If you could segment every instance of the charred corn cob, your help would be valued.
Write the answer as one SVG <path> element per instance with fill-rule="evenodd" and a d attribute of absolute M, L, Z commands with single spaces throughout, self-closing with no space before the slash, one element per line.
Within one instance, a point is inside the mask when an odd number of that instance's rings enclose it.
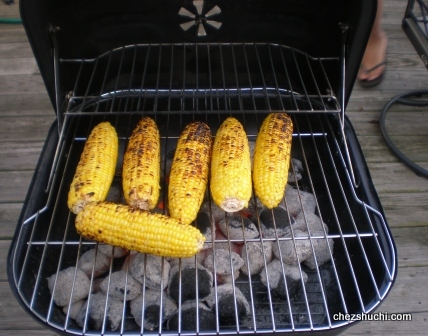
<path fill-rule="evenodd" d="M 74 213 L 78 213 L 87 203 L 95 201 L 101 201 L 106 198 L 114 176 L 118 153 L 118 138 L 114 127 L 108 122 L 102 122 L 94 127 L 86 141 L 72 182 L 68 194 L 68 207 Z"/>
<path fill-rule="evenodd" d="M 210 187 L 214 202 L 224 210 L 228 212 L 235 212 L 247 207 L 252 194 L 251 171 L 250 154 L 248 140 L 247 136 L 240 122 L 236 118 L 228 117 L 222 124 L 218 130 L 214 142 L 211 163 L 211 176 Z"/>
<path fill-rule="evenodd" d="M 293 125 L 289 116 L 285 113 L 272 113 L 267 116 L 263 122 L 256 140 L 254 155 L 253 170 L 253 179 L 255 194 L 267 208 L 277 207 L 283 197 L 288 178 L 288 173 L 290 161 Z"/>
<path fill-rule="evenodd" d="M 148 117 L 144 117 L 136 126 L 130 138 L 124 155 L 122 175 L 122 183 L 125 200 L 128 205 L 145 210 L 150 210 L 154 208 L 158 202 L 160 185 L 160 140 L 159 131 L 154 120 Z"/>
<path fill-rule="evenodd" d="M 125 205 L 106 202 L 95 202 L 87 205 L 76 217 L 75 225 L 77 232 L 85 238 L 134 251 L 168 257 L 175 257 L 179 258 L 190 257 L 200 251 L 204 244 L 205 238 L 198 229 L 190 225 L 183 224 L 177 220 L 157 213 L 152 213 Z"/>
<path fill-rule="evenodd" d="M 212 135 L 209 126 L 202 122 L 193 122 L 185 127 L 179 138 L 171 167 L 169 179 L 168 196 L 168 206 L 170 216 L 177 219 L 185 224 L 190 224 L 196 217 L 203 200 L 208 181 L 209 167 L 212 145 Z"/>

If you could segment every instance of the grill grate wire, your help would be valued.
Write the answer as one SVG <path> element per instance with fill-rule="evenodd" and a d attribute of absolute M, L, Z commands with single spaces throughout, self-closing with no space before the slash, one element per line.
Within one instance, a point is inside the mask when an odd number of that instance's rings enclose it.
<path fill-rule="evenodd" d="M 53 182 L 51 193 L 59 186 L 60 196 L 26 224 L 33 227 L 28 243 L 28 249 L 25 255 L 21 273 L 17 275 L 17 287 L 24 292 L 28 290 L 25 280 L 29 273 L 36 271 L 36 280 L 30 293 L 29 308 L 54 327 L 71 333 L 76 332 L 76 327 L 67 315 L 64 321 L 58 321 L 57 308 L 50 298 L 46 315 L 39 308 L 40 292 L 46 293 L 45 278 L 52 274 L 46 274 L 49 264 L 54 263 L 57 272 L 67 265 L 77 265 L 77 261 L 85 247 L 97 245 L 95 243 L 82 241 L 73 231 L 73 215 L 68 214 L 61 236 L 53 232 L 57 226 L 59 214 L 64 213 L 64 190 L 68 189 L 69 180 L 66 173 L 63 178 Z M 220 333 L 235 332 L 246 333 L 257 330 L 257 332 L 303 330 L 320 330 L 333 327 L 338 324 L 331 320 L 331 314 L 322 272 L 324 265 L 311 272 L 309 282 L 302 287 L 302 301 L 296 301 L 291 297 L 279 304 L 269 289 L 260 289 L 260 282 L 251 278 L 244 280 L 240 279 L 233 283 L 234 288 L 238 286 L 248 287 L 251 305 L 250 321 L 245 320 L 247 325 L 236 319 L 234 326 L 222 326 L 218 319 L 216 332 Z M 310 238 L 311 242 L 315 239 L 334 239 L 336 247 L 339 242 L 346 255 L 345 268 L 349 268 L 354 289 L 352 290 L 358 298 L 358 310 L 367 311 L 367 300 L 362 293 L 361 286 L 370 286 L 379 300 L 381 296 L 379 286 L 372 272 L 369 253 L 365 249 L 364 240 L 377 240 L 378 235 L 373 224 L 363 232 L 354 219 L 350 227 L 342 228 L 340 215 L 334 209 L 332 218 L 327 219 L 323 217 L 324 210 L 323 205 L 317 204 L 317 210 L 324 222 L 329 223 L 330 233 L 323 236 L 314 236 Z M 294 117 L 296 128 L 292 145 L 301 148 L 303 155 L 303 161 L 308 178 L 308 185 L 294 184 L 298 188 L 309 188 L 318 199 L 322 196 L 318 195 L 319 187 L 314 183 L 318 176 L 312 176 L 313 171 L 321 169 L 330 206 L 335 209 L 337 201 L 337 192 L 329 187 L 329 179 L 323 170 L 332 168 L 324 166 L 336 164 L 333 156 L 326 161 L 325 157 L 320 152 L 319 146 L 325 147 L 333 154 L 339 148 L 332 148 L 326 131 L 308 133 L 299 131 L 301 120 Z M 332 258 L 331 268 L 335 283 L 338 287 L 340 312 L 352 312 L 356 307 L 348 307 L 350 303 L 343 291 L 344 284 L 341 276 L 344 266 L 335 262 L 335 253 L 330 250 Z M 357 242 L 369 275 L 369 283 L 361 283 L 354 268 L 355 260 L 348 246 L 350 241 Z M 74 156 L 86 138 L 76 134 L 65 160 L 65 171 L 73 171 L 73 164 L 67 159 Z M 261 293 L 266 294 L 265 305 L 268 311 L 260 315 L 270 323 L 263 324 L 258 313 L 260 302 L 258 302 Z M 130 318 L 128 308 L 124 306 L 122 323 L 120 328 L 121 332 L 125 332 Z M 309 149 L 307 140 L 313 143 L 317 163 L 316 167 L 306 153 Z M 34 267 L 30 259 L 34 249 L 38 249 L 41 256 L 38 267 Z M 347 204 L 355 201 L 344 191 L 349 187 L 345 185 L 340 188 L 343 198 Z M 371 223 L 372 210 L 362 204 L 361 208 L 365 213 L 366 220 Z M 214 245 L 221 243 L 236 243 L 236 239 L 217 240 Z M 97 119 L 89 116 L 91 120 L 85 128 L 86 134 Z M 176 134 L 162 137 L 162 141 L 177 139 Z M 84 124 L 88 117 L 80 116 L 77 123 Z M 350 205 L 346 207 L 351 219 L 354 215 Z M 305 323 L 298 323 L 298 316 L 305 316 Z M 393 273 L 384 261 L 383 266 L 389 274 Z M 45 229 L 45 218 L 50 216 L 52 218 Z M 58 251 L 59 258 L 52 258 L 53 250 Z M 290 323 L 280 323 L 286 314 Z M 318 295 L 319 301 L 313 302 L 314 293 Z M 68 254 L 72 249 L 74 257 L 70 260 Z M 121 135 L 121 142 L 126 143 L 126 136 Z M 42 237 L 36 231 L 47 231 Z M 342 185 L 340 177 L 336 176 L 337 182 Z M 313 310 L 315 304 L 321 312 Z M 109 272 L 113 272 L 113 260 Z M 250 138 L 255 137 L 254 133 L 249 133 Z M 91 280 L 91 288 L 94 282 L 93 276 Z M 163 329 L 158 332 L 171 332 Z M 311 124 L 311 118 L 305 120 Z M 333 167 L 333 171 L 337 171 L 338 167 Z M 131 125 L 129 120 L 126 130 Z M 278 313 L 278 307 L 283 311 Z M 121 121 L 117 117 L 115 122 Z M 87 329 L 82 333 L 89 333 Z M 120 129 L 119 124 L 115 126 Z M 332 308 L 337 311 L 337 307 Z"/>
<path fill-rule="evenodd" d="M 295 49 L 280 45 L 258 43 L 228 44 L 208 44 L 134 45 L 113 50 L 94 59 L 75 60 L 65 59 L 59 60 L 64 72 L 70 71 L 75 76 L 73 92 L 67 93 L 70 99 L 65 114 L 81 113 L 84 106 L 86 113 L 140 113 L 144 111 L 154 111 L 158 114 L 175 112 L 185 114 L 213 112 L 220 113 L 252 113 L 256 111 L 284 110 L 306 112 L 340 112 L 341 108 L 331 86 L 324 67 L 325 63 L 335 65 L 340 61 L 335 58 L 313 58 Z"/>
<path fill-rule="evenodd" d="M 215 330 L 204 330 L 199 323 L 199 311 L 196 309 L 196 331 L 168 330 L 165 323 L 152 332 L 136 326 L 129 311 L 129 305 L 123 304 L 121 324 L 116 332 L 107 332 L 107 309 L 105 309 L 101 334 L 175 334 L 188 335 L 196 333 L 203 335 L 245 334 L 299 331 L 326 330 L 346 325 L 346 321 L 333 321 L 333 313 L 369 312 L 378 305 L 393 282 L 394 263 L 389 257 L 379 233 L 386 225 L 380 212 L 363 201 L 349 174 L 341 136 L 331 112 L 341 112 L 326 75 L 324 65 L 337 59 L 315 59 L 296 50 L 282 46 L 261 44 L 221 45 L 204 44 L 194 45 L 175 45 L 141 45 L 119 48 L 92 60 L 61 60 L 61 67 L 77 70 L 74 88 L 69 100 L 55 160 L 47 188 L 46 206 L 24 221 L 19 236 L 25 243 L 24 252 L 17 253 L 14 280 L 20 296 L 31 312 L 54 329 L 70 334 L 100 334 L 89 328 L 87 313 L 83 330 L 54 304 L 47 287 L 45 278 L 69 266 L 76 266 L 81 255 L 89 248 L 95 248 L 98 254 L 98 243 L 82 240 L 74 230 L 74 217 L 66 207 L 66 196 L 77 161 L 89 132 L 96 123 L 107 120 L 114 124 L 119 136 L 121 158 L 133 127 L 142 114 L 152 115 L 160 127 L 163 157 L 162 166 L 165 177 L 167 166 L 166 158 L 175 145 L 182 128 L 190 121 L 201 120 L 210 125 L 214 134 L 224 118 L 231 114 L 242 121 L 250 140 L 255 140 L 258 129 L 266 114 L 272 110 L 285 110 L 291 113 L 294 125 L 292 156 L 298 158 L 304 165 L 304 179 L 289 181 L 298 191 L 301 208 L 303 191 L 309 191 L 315 196 L 317 213 L 330 230 L 322 235 L 308 237 L 313 251 L 315 239 L 334 240 L 334 249 L 329 247 L 331 261 L 312 270 L 299 264 L 300 276 L 306 271 L 309 279 L 306 285 L 301 279 L 301 292 L 290 294 L 283 264 L 282 275 L 287 297 L 282 299 L 272 292 L 268 281 L 267 289 L 256 276 L 232 278 L 235 317 L 227 323 L 220 320 L 219 307 L 215 306 Z M 237 240 L 228 238 L 214 240 L 213 247 L 226 243 L 231 252 L 233 243 L 241 243 L 288 240 L 277 237 Z M 250 303 L 250 315 L 239 319 L 236 292 L 239 287 Z M 115 202 L 124 202 L 118 176 L 113 184 L 111 196 Z M 179 261 L 179 318 L 181 322 L 182 265 Z M 116 261 L 111 258 L 108 275 L 117 269 Z M 170 68 L 164 77 L 162 67 L 164 60 Z M 89 282 L 92 289 L 96 281 L 93 271 Z M 295 174 L 297 169 L 291 161 L 290 170 Z M 261 232 L 261 223 L 258 214 L 256 224 Z M 214 301 L 218 303 L 218 293 L 214 290 Z M 167 191 L 167 182 L 163 180 L 162 189 Z M 300 238 L 293 236 L 294 248 Z M 280 204 L 288 209 L 287 200 Z M 167 293 L 161 292 L 161 303 Z M 303 83 L 303 78 L 310 78 L 309 83 Z M 214 289 L 219 284 L 214 276 Z M 268 63 L 260 59 L 267 55 Z M 117 173 L 122 168 L 119 159 Z M 159 310 L 159 322 L 164 313 Z M 151 64 L 155 58 L 157 67 Z M 268 263 L 264 255 L 264 267 Z M 198 289 L 197 277 L 194 286 Z"/>

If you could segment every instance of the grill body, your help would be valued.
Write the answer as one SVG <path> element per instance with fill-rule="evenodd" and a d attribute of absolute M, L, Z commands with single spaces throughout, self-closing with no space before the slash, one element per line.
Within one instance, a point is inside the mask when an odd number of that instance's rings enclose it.
<path fill-rule="evenodd" d="M 57 332 L 68 334 L 97 334 L 108 332 L 108 320 L 106 311 L 101 330 L 92 327 L 88 321 L 83 328 L 54 304 L 45 279 L 70 266 L 76 266 L 82 253 L 99 246 L 94 242 L 82 240 L 74 228 L 74 217 L 66 207 L 67 192 L 85 141 L 91 129 L 100 121 L 109 120 L 115 127 L 119 136 L 119 158 L 117 173 L 121 168 L 123 153 L 132 129 L 142 115 L 151 115 L 160 127 L 163 175 L 167 175 L 168 159 L 184 126 L 195 119 L 207 122 L 214 134 L 224 119 L 232 114 L 242 122 L 250 141 L 254 141 L 263 118 L 271 111 L 288 111 L 294 123 L 292 156 L 290 188 L 294 188 L 300 200 L 307 191 L 316 199 L 316 212 L 329 229 L 309 239 L 311 246 L 320 241 L 334 241 L 334 247 L 329 248 L 330 261 L 311 270 L 302 264 L 298 267 L 300 275 L 307 274 L 308 280 L 294 293 L 284 279 L 286 294 L 281 297 L 261 283 L 260 276 L 240 276 L 233 280 L 232 319 L 220 319 L 220 308 L 214 308 L 215 323 L 210 329 L 197 322 L 191 330 L 169 328 L 167 321 L 152 331 L 139 327 L 130 313 L 129 304 L 123 306 L 120 326 L 110 334 L 223 334 L 286 333 L 295 331 L 304 334 L 316 331 L 334 334 L 353 324 L 347 321 L 335 321 L 336 313 L 371 313 L 384 299 L 393 285 L 396 274 L 396 253 L 394 244 L 355 133 L 344 112 L 374 18 L 376 1 L 352 1 L 344 5 L 339 1 L 163 1 L 97 2 L 77 1 L 20 1 L 21 12 L 28 36 L 58 119 L 50 130 L 22 211 L 8 257 L 8 274 L 12 290 L 25 310 L 39 322 Z M 212 242 L 214 246 L 246 246 L 250 241 L 222 237 Z M 249 302 L 249 314 L 238 317 L 238 288 Z M 113 201 L 122 202 L 120 178 L 116 177 L 108 198 Z M 123 261 L 111 259 L 108 274 L 120 269 Z M 217 289 L 220 284 L 216 278 L 213 285 L 214 301 L 218 303 Z M 282 237 L 267 239 L 257 237 L 254 241 L 279 241 Z M 261 221 L 257 213 L 254 220 L 260 230 Z M 167 181 L 162 179 L 162 191 L 167 190 Z M 291 205 L 285 200 L 281 205 L 288 210 Z M 90 279 L 92 287 L 97 280 L 93 273 Z M 161 292 L 161 303 L 166 299 L 167 293 Z M 161 322 L 163 312 L 159 311 L 156 318 Z M 197 280 L 190 286 L 202 286 Z M 300 169 L 303 178 L 296 178 Z"/>

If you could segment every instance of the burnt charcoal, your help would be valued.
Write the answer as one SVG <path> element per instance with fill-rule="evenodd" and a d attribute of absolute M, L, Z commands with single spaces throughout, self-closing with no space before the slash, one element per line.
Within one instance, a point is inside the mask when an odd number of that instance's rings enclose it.
<path fill-rule="evenodd" d="M 294 218 L 289 215 L 286 209 L 281 206 L 270 209 L 264 209 L 260 214 L 260 218 L 263 238 L 272 238 L 279 237 L 283 236 L 287 234 L 291 231 L 290 226 L 294 224 L 295 222 Z"/>
<path fill-rule="evenodd" d="M 237 317 L 241 318 L 247 315 L 251 312 L 249 303 L 244 295 L 238 287 L 235 287 L 231 284 L 225 284 L 216 287 L 217 291 L 212 293 L 212 295 L 206 300 L 209 307 L 212 307 L 213 311 L 217 311 L 215 307 L 218 305 L 218 309 L 220 320 L 225 323 L 236 322 L 235 313 L 237 313 Z M 218 296 L 216 300 L 215 294 Z M 236 311 L 234 310 L 236 305 Z"/>
<path fill-rule="evenodd" d="M 313 194 L 306 191 L 296 189 L 289 185 L 286 186 L 285 196 L 286 200 L 287 208 L 291 216 L 295 217 L 303 211 L 307 214 L 310 213 L 315 213 L 316 209 L 316 203 L 315 198 Z"/>
<path fill-rule="evenodd" d="M 205 212 L 199 212 L 195 220 L 195 224 L 196 228 L 198 228 L 202 234 L 210 233 L 211 232 L 211 228 L 214 227 L 214 224 L 210 217 L 209 213 Z"/>
<path fill-rule="evenodd" d="M 313 325 L 321 325 L 325 322 L 326 314 L 326 308 L 323 297 L 323 289 L 326 296 L 327 294 L 326 288 L 320 284 L 317 272 L 303 266 L 303 269 L 308 276 L 308 279 L 305 285 L 305 293 L 302 291 L 298 292 L 292 299 L 292 304 L 293 318 L 295 323 L 303 327 L 308 326 L 310 322 L 309 317 L 310 312 L 311 320 Z M 309 311 L 307 310 L 309 305 Z M 308 307 L 306 301 L 307 299 Z"/>
<path fill-rule="evenodd" d="M 82 308 L 85 304 L 86 300 L 80 300 L 75 302 L 70 305 L 70 310 L 67 308 L 69 308 L 68 305 L 64 307 L 63 306 L 63 311 L 66 316 L 68 312 L 70 318 L 75 320 L 76 319 L 78 314 Z"/>
<path fill-rule="evenodd" d="M 307 237 L 307 239 L 295 239 L 279 240 L 273 243 L 272 249 L 275 257 L 282 260 L 285 263 L 292 265 L 296 265 L 310 257 L 313 253 L 311 242 L 308 236 L 308 233 L 297 230 L 294 230 L 293 234 L 295 238 L 303 237 Z M 283 237 L 286 238 L 292 238 L 291 233 Z"/>
<path fill-rule="evenodd" d="M 63 270 L 47 278 L 49 291 L 53 297 L 54 302 L 59 306 L 63 307 L 69 304 L 70 299 L 72 303 L 86 298 L 88 296 L 90 289 L 90 280 L 84 272 L 78 268 L 74 267 L 70 267 Z"/>
<path fill-rule="evenodd" d="M 329 228 L 326 224 L 322 222 L 321 218 L 314 214 L 309 213 L 305 213 L 301 212 L 296 218 L 296 226 L 297 224 L 300 230 L 308 232 L 319 231 L 323 232 L 324 230 L 327 234 L 329 232 Z"/>
<path fill-rule="evenodd" d="M 166 295 L 166 293 L 158 290 L 147 289 L 130 302 L 131 313 L 139 327 L 143 321 L 144 330 L 153 330 L 159 326 L 160 317 L 160 313 L 162 310 L 162 322 L 170 318 L 177 310 L 177 304 Z M 159 305 L 162 301 L 162 307 Z M 144 313 L 144 319 L 143 316 L 143 311 Z"/>
<path fill-rule="evenodd" d="M 172 164 L 173 159 L 175 154 L 175 148 L 167 153 L 166 157 L 161 156 L 163 157 L 162 158 L 161 162 L 165 162 L 165 169 L 162 166 L 161 173 L 161 179 L 166 178 L 163 175 L 164 170 L 166 174 L 166 176 L 169 176 Z"/>
<path fill-rule="evenodd" d="M 134 278 L 143 285 L 149 288 L 154 289 L 165 289 L 167 285 L 170 269 L 170 264 L 166 260 L 161 257 L 149 254 L 137 253 L 132 260 L 130 268 L 131 273 Z"/>
<path fill-rule="evenodd" d="M 302 172 L 304 171 L 302 162 L 300 160 L 293 158 L 292 158 L 290 167 L 288 175 L 288 182 L 291 183 L 296 183 L 302 179 Z"/>
<path fill-rule="evenodd" d="M 195 220 L 195 225 L 205 237 L 205 241 L 203 249 L 211 248 L 212 246 L 213 236 L 212 231 L 213 227 L 215 231 L 215 223 L 213 218 L 211 218 L 210 214 L 204 211 L 202 211 L 197 214 L 197 216 Z"/>
<path fill-rule="evenodd" d="M 253 219 L 256 224 L 257 221 L 256 214 L 262 212 L 262 211 L 267 208 L 265 207 L 257 196 L 253 195 L 250 200 L 249 203 L 249 207 L 245 210 L 248 212 L 254 217 Z"/>
<path fill-rule="evenodd" d="M 315 257 L 312 255 L 307 258 L 303 263 L 311 269 L 314 269 L 318 267 L 331 260 L 330 250 L 332 254 L 333 252 L 334 243 L 333 239 L 319 238 L 313 238 L 312 241 Z M 324 231 L 315 231 L 315 230 L 311 232 L 311 236 L 325 236 Z"/>
<path fill-rule="evenodd" d="M 102 280 L 103 282 L 106 277 L 106 275 L 93 279 L 92 282 L 91 293 L 96 293 L 101 291 L 101 286 Z"/>
<path fill-rule="evenodd" d="M 207 269 L 216 274 L 223 275 L 229 275 L 239 271 L 239 270 L 244 264 L 244 260 L 240 256 L 240 255 L 232 251 L 225 249 L 215 249 L 215 252 L 213 251 L 208 255 L 204 263 L 204 265 Z M 215 259 L 215 270 L 214 267 L 214 257 Z"/>
<path fill-rule="evenodd" d="M 87 301 L 76 317 L 76 322 L 82 329 L 84 326 L 86 311 L 89 310 L 88 315 L 88 326 L 89 330 L 101 330 L 103 325 L 105 312 L 106 312 L 106 330 L 116 330 L 119 326 L 122 319 L 123 307 L 123 302 L 119 300 L 112 297 L 109 297 L 107 305 L 107 310 L 105 309 L 106 301 L 106 295 L 102 293 L 96 293 L 91 296 L 89 300 L 89 306 Z"/>
<path fill-rule="evenodd" d="M 125 271 L 119 271 L 113 273 L 102 281 L 100 288 L 103 293 L 121 300 L 125 300 L 125 289 L 126 291 L 126 300 L 131 300 L 140 294 L 142 289 L 142 285 L 133 278 L 131 274 L 130 274 Z"/>
<path fill-rule="evenodd" d="M 78 263 L 78 267 L 89 277 L 91 277 L 92 273 L 94 278 L 99 276 L 103 274 L 109 270 L 110 262 L 110 258 L 103 253 L 99 252 L 95 249 L 91 249 L 82 254 L 79 259 Z"/>
<path fill-rule="evenodd" d="M 194 264 L 186 263 L 181 266 L 181 302 L 198 299 L 200 300 L 206 297 L 211 293 L 211 289 L 213 285 L 213 275 L 208 269 L 198 264 L 197 267 L 197 272 Z M 171 269 L 168 287 L 168 295 L 174 300 L 178 302 L 180 298 L 180 266 L 176 265 Z"/>
<path fill-rule="evenodd" d="M 243 243 L 245 239 L 253 239 L 259 237 L 259 232 L 256 226 L 250 219 L 236 215 L 231 215 L 233 216 L 228 216 L 219 222 L 219 227 L 224 236 L 228 237 L 233 240 L 239 240 Z"/>
<path fill-rule="evenodd" d="M 121 203 L 122 201 L 123 193 L 122 182 L 120 177 L 119 176 L 115 176 L 111 184 L 107 195 L 105 201 L 116 203 Z"/>
<path fill-rule="evenodd" d="M 181 321 L 179 321 L 179 317 L 178 313 L 174 314 L 168 321 L 168 329 L 171 331 L 178 331 L 180 322 L 181 322 L 181 331 L 196 331 L 198 326 L 200 331 L 214 331 L 216 328 L 216 320 L 215 313 L 207 307 L 203 303 L 199 302 L 193 302 L 191 303 L 184 303 L 181 307 Z"/>
<path fill-rule="evenodd" d="M 215 249 L 217 250 L 221 249 L 230 250 L 236 253 L 240 254 L 241 252 L 242 244 L 238 244 L 230 241 L 227 237 L 224 236 L 222 232 L 218 229 L 215 233 Z"/>
<path fill-rule="evenodd" d="M 225 215 L 225 211 L 218 206 L 211 200 L 211 202 L 207 201 L 204 201 L 201 207 L 200 211 L 203 212 L 210 213 L 213 218 L 214 221 L 217 222 L 223 219 Z"/>
<path fill-rule="evenodd" d="M 204 262 L 207 256 L 210 252 L 210 250 L 208 249 L 203 249 L 201 252 L 197 253 L 194 257 L 182 258 L 171 258 L 168 260 L 171 267 L 172 269 L 174 266 L 178 266 L 181 261 L 182 268 L 183 266 L 188 264 L 191 266 L 195 266 L 195 262 L 197 264 L 203 265 Z"/>
<path fill-rule="evenodd" d="M 243 275 L 238 280 L 235 284 L 241 291 L 249 303 L 254 298 L 254 315 L 250 314 L 239 320 L 241 324 L 244 325 L 252 326 L 254 318 L 259 329 L 260 328 L 265 328 L 272 329 L 272 311 L 275 316 L 275 326 L 285 328 L 290 326 L 290 321 L 291 321 L 288 308 L 288 303 L 282 298 L 274 294 L 270 298 L 265 285 L 261 283 L 259 274 L 251 276 L 251 288 L 248 282 L 248 277 Z"/>
<path fill-rule="evenodd" d="M 265 267 L 260 274 L 260 278 L 262 283 L 268 288 L 267 276 L 269 279 L 269 285 L 271 290 L 275 293 L 282 298 L 286 299 L 294 295 L 302 289 L 302 279 L 305 284 L 308 278 L 307 274 L 303 270 L 301 271 L 298 266 L 296 266 L 285 264 L 281 265 L 282 263 L 279 259 L 275 259 Z M 287 288 L 286 288 L 284 280 L 283 267 L 284 269 L 285 277 Z"/>
<path fill-rule="evenodd" d="M 330 315 L 333 316 L 334 313 L 344 312 L 344 308 L 341 299 L 340 290 L 331 261 L 325 264 L 319 268 L 322 281 L 325 291 L 326 300 L 328 305 Z"/>
<path fill-rule="evenodd" d="M 128 253 L 128 250 L 127 250 L 123 248 L 109 245 L 99 244 L 98 247 L 98 251 L 102 253 L 111 258 L 111 257 L 116 258 L 120 258 L 124 256 Z"/>
<path fill-rule="evenodd" d="M 271 262 L 273 255 L 272 249 L 273 241 L 264 241 L 262 246 L 262 241 L 252 241 L 250 242 L 246 242 L 241 251 L 241 256 L 244 261 L 244 265 L 240 268 L 242 272 L 247 275 L 254 275 L 260 273 L 265 264 Z M 248 263 L 247 260 L 247 254 L 248 256 Z"/>

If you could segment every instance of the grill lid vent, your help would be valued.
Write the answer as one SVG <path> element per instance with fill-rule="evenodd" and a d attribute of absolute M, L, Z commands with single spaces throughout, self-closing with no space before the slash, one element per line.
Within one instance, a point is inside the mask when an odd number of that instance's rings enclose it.
<path fill-rule="evenodd" d="M 186 22 L 180 23 L 180 26 L 183 31 L 188 31 L 195 34 L 199 37 L 203 37 L 207 36 L 206 24 L 213 28 L 217 30 L 222 26 L 222 23 L 218 17 L 218 16 L 222 11 L 218 5 L 211 8 L 206 7 L 204 0 L 195 0 L 190 8 L 181 7 L 178 13 L 178 15 L 182 17 L 181 20 Z M 193 13 L 196 11 L 196 14 Z"/>

